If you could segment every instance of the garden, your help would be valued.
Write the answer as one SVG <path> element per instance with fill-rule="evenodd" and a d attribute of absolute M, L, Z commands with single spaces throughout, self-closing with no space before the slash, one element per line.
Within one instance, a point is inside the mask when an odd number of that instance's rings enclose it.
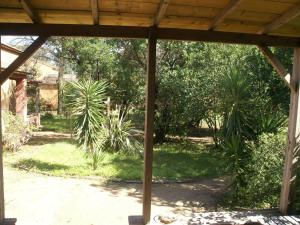
<path fill-rule="evenodd" d="M 228 187 L 222 199 L 222 207 L 247 208 L 273 208 L 278 206 L 282 175 L 284 151 L 286 142 L 288 108 L 289 108 L 289 90 L 280 78 L 255 47 L 245 46 L 164 41 L 158 43 L 156 93 L 155 108 L 153 180 L 159 182 L 185 182 L 224 177 L 228 182 Z M 138 40 L 119 40 L 56 38 L 52 38 L 45 47 L 50 57 L 62 71 L 75 73 L 78 80 L 71 82 L 64 82 L 58 78 L 58 108 L 56 113 L 42 112 L 42 126 L 38 128 L 28 128 L 28 138 L 22 139 L 27 133 L 24 128 L 12 131 L 14 119 L 5 127 L 4 142 L 7 150 L 4 160 L 7 165 L 15 169 L 54 176 L 73 177 L 98 177 L 105 180 L 141 182 L 143 177 L 143 143 L 146 60 L 146 42 Z M 271 50 L 282 59 L 288 69 L 292 67 L 292 50 L 277 48 Z M 10 133 L 19 133 L 21 138 L 9 137 Z M 14 144 L 17 139 L 21 139 L 20 143 Z"/>

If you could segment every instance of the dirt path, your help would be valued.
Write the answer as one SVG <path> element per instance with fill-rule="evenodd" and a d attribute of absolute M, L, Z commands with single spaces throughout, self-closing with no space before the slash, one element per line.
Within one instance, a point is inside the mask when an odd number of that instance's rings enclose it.
<path fill-rule="evenodd" d="M 95 180 L 75 179 L 71 178 L 51 177 L 18 171 L 6 168 L 5 175 L 6 217 L 17 217 L 18 221 L 17 225 L 117 225 L 128 224 L 128 215 L 141 215 L 142 207 L 141 200 L 142 196 L 140 184 L 129 184 L 117 183 L 105 184 Z M 174 212 L 181 214 L 187 214 L 200 211 L 207 209 L 214 210 L 217 204 L 217 200 L 224 190 L 225 184 L 224 180 L 220 179 L 213 179 L 195 183 L 183 184 L 154 184 L 153 189 L 152 216 L 163 213 Z"/>

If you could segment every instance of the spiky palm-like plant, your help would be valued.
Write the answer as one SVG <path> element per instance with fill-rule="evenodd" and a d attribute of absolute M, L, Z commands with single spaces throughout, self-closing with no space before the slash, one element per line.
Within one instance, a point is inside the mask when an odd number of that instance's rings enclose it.
<path fill-rule="evenodd" d="M 105 106 L 104 100 L 106 95 L 106 89 L 107 85 L 103 82 L 97 81 L 93 81 L 88 79 L 69 83 L 66 89 L 66 104 L 70 109 L 73 116 L 75 117 L 74 124 L 75 133 L 79 144 L 92 158 L 93 163 L 93 168 L 96 169 L 97 167 L 99 157 L 95 157 L 99 152 L 99 133 L 101 129 L 101 125 L 103 121 L 103 114 Z"/>
<path fill-rule="evenodd" d="M 250 149 L 247 148 L 247 143 L 246 141 L 249 136 L 248 131 L 249 128 L 247 115 L 250 104 L 250 87 L 247 81 L 246 76 L 244 76 L 236 70 L 232 70 L 227 75 L 223 81 L 224 93 L 225 113 L 224 118 L 223 129 L 224 147 L 228 156 L 231 160 L 231 166 L 234 173 L 235 189 L 246 184 L 245 178 L 246 168 L 247 162 L 251 156 Z"/>
<path fill-rule="evenodd" d="M 137 133 L 133 126 L 131 121 L 126 119 L 125 114 L 121 112 L 120 108 L 117 108 L 115 111 L 108 115 L 105 122 L 103 123 L 101 137 L 102 149 L 105 149 L 106 151 L 119 152 L 130 154 L 134 154 L 142 152 L 142 147 L 138 140 L 134 137 Z"/>

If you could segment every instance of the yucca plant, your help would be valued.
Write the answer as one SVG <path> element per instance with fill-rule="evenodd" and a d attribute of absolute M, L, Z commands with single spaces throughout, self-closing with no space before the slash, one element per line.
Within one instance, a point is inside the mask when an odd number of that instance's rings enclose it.
<path fill-rule="evenodd" d="M 96 154 L 99 154 L 99 134 L 101 130 L 101 126 L 104 120 L 104 111 L 105 105 L 104 101 L 106 96 L 106 83 L 98 81 L 93 81 L 89 79 L 75 82 L 70 82 L 66 87 L 66 104 L 69 108 L 74 119 L 74 127 L 75 133 L 78 143 L 87 153 L 92 159 L 92 165 L 95 170 L 98 164 L 99 158 Z"/>
<path fill-rule="evenodd" d="M 233 186 L 235 191 L 239 192 L 238 191 L 239 188 L 246 185 L 245 175 L 247 172 L 247 162 L 251 157 L 251 149 L 248 148 L 247 144 L 247 140 L 249 137 L 248 129 L 249 131 L 248 118 L 248 110 L 250 106 L 250 87 L 247 81 L 246 76 L 244 76 L 236 70 L 233 70 L 228 73 L 223 81 L 224 93 L 224 102 L 225 104 L 223 128 L 223 147 L 230 161 L 231 168 L 234 174 Z"/>
<path fill-rule="evenodd" d="M 102 125 L 101 139 L 102 147 L 105 151 L 118 152 L 129 154 L 134 154 L 138 153 L 142 151 L 142 147 L 139 141 L 134 137 L 137 135 L 137 131 L 135 130 L 131 121 L 126 119 L 125 114 L 121 112 L 120 108 L 118 108 L 110 114 L 107 115 L 106 120 Z"/>
<path fill-rule="evenodd" d="M 222 85 L 224 89 L 225 116 L 224 117 L 223 129 L 225 137 L 229 137 L 233 135 L 242 136 L 245 134 L 245 126 L 247 122 L 246 114 L 247 108 L 249 105 L 250 94 L 249 87 L 250 87 L 245 76 L 242 76 L 237 70 L 233 70 L 228 73 L 223 81 Z"/>
<path fill-rule="evenodd" d="M 263 110 L 259 110 L 261 111 L 254 117 L 255 121 L 252 123 L 256 125 L 256 126 L 255 130 L 258 136 L 264 133 L 271 133 L 275 134 L 279 132 L 285 127 L 287 126 L 287 118 L 284 114 L 277 110 L 273 110 L 269 107 L 267 107 Z"/>

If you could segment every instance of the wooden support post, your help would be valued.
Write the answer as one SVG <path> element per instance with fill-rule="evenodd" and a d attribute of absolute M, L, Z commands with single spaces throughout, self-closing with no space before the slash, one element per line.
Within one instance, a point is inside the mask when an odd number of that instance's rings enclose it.
<path fill-rule="evenodd" d="M 156 62 L 156 45 L 157 41 L 156 34 L 156 28 L 151 28 L 149 32 L 148 47 L 148 67 L 146 83 L 146 98 L 145 121 L 144 148 L 144 170 L 143 193 L 143 216 L 144 224 L 148 224 L 150 220 L 151 214 L 151 202 L 152 180 L 152 174 L 153 152 L 153 141 L 154 119 L 154 114 L 155 92 L 155 84 Z"/>
<path fill-rule="evenodd" d="M 30 58 L 44 43 L 46 41 L 48 37 L 46 36 L 40 36 L 23 52 L 3 71 L 0 74 L 0 85 L 1 85 L 8 79 L 10 75 L 26 62 L 26 60 Z"/>
<path fill-rule="evenodd" d="M 300 136 L 300 111 L 298 110 L 299 100 L 300 100 L 299 95 L 300 68 L 300 48 L 295 48 L 294 53 L 294 57 L 293 74 L 291 78 L 291 83 L 295 88 L 291 90 L 290 115 L 289 113 L 288 141 L 288 145 L 285 154 L 285 161 L 283 175 L 282 189 L 281 192 L 279 209 L 282 214 L 286 214 L 288 211 L 290 202 L 292 195 L 291 195 L 293 183 L 295 182 L 295 178 L 293 172 L 293 166 L 297 163 L 298 159 L 297 154 L 296 154 L 299 147 L 300 139 L 299 134 Z"/>
<path fill-rule="evenodd" d="M 2 98 L 1 91 L 2 93 L 1 86 L 0 84 L 0 223 L 4 222 L 5 215 L 5 211 L 4 194 L 4 187 L 3 170 L 3 153 L 2 136 Z M 0 69 L 1 67 L 1 48 L 0 50 Z M 0 47 L 1 45 L 1 35 L 0 37 Z"/>
<path fill-rule="evenodd" d="M 295 89 L 295 87 L 293 87 L 290 81 L 291 77 L 289 73 L 286 70 L 283 65 L 280 61 L 271 51 L 268 47 L 264 46 L 258 46 L 258 47 L 263 54 L 267 59 L 269 62 L 277 72 L 282 78 L 289 87 L 291 89 Z"/>

